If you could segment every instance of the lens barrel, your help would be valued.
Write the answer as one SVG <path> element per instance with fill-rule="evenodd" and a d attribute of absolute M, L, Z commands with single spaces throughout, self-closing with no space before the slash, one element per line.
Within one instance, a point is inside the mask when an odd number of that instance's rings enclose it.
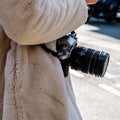
<path fill-rule="evenodd" d="M 107 68 L 109 61 L 110 56 L 109 54 L 102 51 L 95 50 L 90 48 L 87 48 L 79 46 L 77 47 L 75 47 L 72 51 L 70 58 L 70 65 L 72 69 L 79 70 L 85 73 L 86 73 L 100 77 L 103 77 L 104 76 L 107 69 Z"/>

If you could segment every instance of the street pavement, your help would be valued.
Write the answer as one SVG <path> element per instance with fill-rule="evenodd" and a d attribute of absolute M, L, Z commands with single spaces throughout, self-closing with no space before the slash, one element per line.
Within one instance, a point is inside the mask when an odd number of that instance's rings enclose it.
<path fill-rule="evenodd" d="M 76 31 L 78 35 L 78 42 L 79 46 L 82 46 L 106 52 L 110 54 L 110 60 L 107 71 L 104 77 L 102 78 L 87 74 L 80 72 L 82 71 L 77 71 L 70 69 L 73 87 L 75 94 L 77 103 L 81 112 L 83 119 L 84 120 L 120 120 L 120 23 L 116 23 L 114 20 L 112 23 L 108 23 L 103 20 L 93 19 L 89 22 L 89 23 L 82 26 L 76 30 Z"/>

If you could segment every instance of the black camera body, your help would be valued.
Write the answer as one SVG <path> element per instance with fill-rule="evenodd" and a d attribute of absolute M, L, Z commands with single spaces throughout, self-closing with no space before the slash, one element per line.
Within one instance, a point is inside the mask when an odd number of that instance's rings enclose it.
<path fill-rule="evenodd" d="M 57 40 L 57 55 L 61 63 L 63 69 L 64 75 L 66 78 L 68 75 L 69 67 L 70 65 L 72 69 L 83 71 L 81 72 L 93 75 L 100 77 L 102 77 L 104 76 L 107 69 L 107 68 L 109 61 L 110 56 L 109 54 L 102 51 L 95 50 L 90 48 L 86 48 L 81 46 L 77 46 L 77 40 L 76 33 L 74 31 L 69 34 Z"/>

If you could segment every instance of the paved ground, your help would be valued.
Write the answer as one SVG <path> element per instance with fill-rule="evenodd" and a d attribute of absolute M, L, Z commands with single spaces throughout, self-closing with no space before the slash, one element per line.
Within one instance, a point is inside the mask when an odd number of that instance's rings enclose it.
<path fill-rule="evenodd" d="M 77 101 L 79 107 L 84 120 L 120 120 L 120 24 L 114 22 L 110 23 L 106 23 L 106 22 L 102 20 L 92 19 L 89 23 L 89 24 L 84 25 L 76 30 L 78 34 L 79 40 L 79 45 L 104 51 L 110 53 L 110 60 L 109 64 L 108 69 L 104 77 L 105 78 L 100 78 L 85 74 L 79 71 L 70 70 L 73 86 L 75 93 Z"/>

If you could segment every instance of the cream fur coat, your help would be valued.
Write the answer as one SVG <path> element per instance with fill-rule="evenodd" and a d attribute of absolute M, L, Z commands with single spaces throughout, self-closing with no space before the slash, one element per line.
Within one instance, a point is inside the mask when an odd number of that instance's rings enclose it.
<path fill-rule="evenodd" d="M 40 48 L 39 44 L 44 43 L 51 49 L 55 50 L 56 39 L 59 38 L 81 26 L 86 21 L 87 15 L 87 6 L 84 0 L 0 0 L 0 120 L 82 120 L 78 109 L 76 105 L 74 95 L 69 77 L 68 78 L 64 78 L 62 69 L 59 60 L 50 54 L 46 53 L 42 48 Z"/>

